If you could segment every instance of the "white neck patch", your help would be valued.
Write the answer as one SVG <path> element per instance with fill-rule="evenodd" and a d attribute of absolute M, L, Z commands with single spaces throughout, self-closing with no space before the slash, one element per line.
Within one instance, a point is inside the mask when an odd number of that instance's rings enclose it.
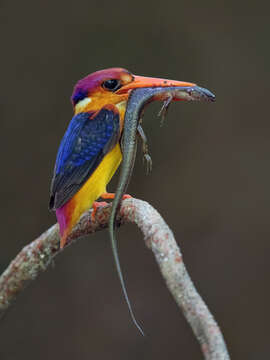
<path fill-rule="evenodd" d="M 80 112 L 80 111 L 84 110 L 84 108 L 87 104 L 91 103 L 92 99 L 90 97 L 86 97 L 86 98 L 78 102 L 75 107 L 76 112 Z"/>

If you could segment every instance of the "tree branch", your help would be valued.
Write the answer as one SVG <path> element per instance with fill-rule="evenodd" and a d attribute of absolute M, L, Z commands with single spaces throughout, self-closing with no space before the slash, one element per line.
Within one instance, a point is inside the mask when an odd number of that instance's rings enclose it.
<path fill-rule="evenodd" d="M 152 250 L 168 288 L 176 302 L 183 312 L 201 346 L 205 360 L 229 360 L 229 355 L 219 327 L 204 302 L 196 290 L 186 270 L 180 250 L 176 243 L 172 232 L 157 211 L 146 202 L 132 198 L 123 201 L 117 218 L 117 224 L 120 225 L 129 222 L 135 223 L 143 233 L 146 245 Z M 5 271 L 0 278 L 0 318 L 18 295 L 30 281 L 34 279 L 49 266 L 55 256 L 60 253 L 59 244 L 59 229 L 57 223 L 34 241 L 25 246 Z M 68 239 L 68 245 L 81 236 L 101 230 L 107 227 L 111 209 L 111 204 L 97 210 L 95 221 L 91 221 L 91 211 L 84 214 Z"/>

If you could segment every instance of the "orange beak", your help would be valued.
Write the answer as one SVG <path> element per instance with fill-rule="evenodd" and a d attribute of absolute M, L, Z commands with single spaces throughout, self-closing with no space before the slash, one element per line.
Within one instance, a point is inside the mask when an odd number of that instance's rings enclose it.
<path fill-rule="evenodd" d="M 164 100 L 170 97 L 173 101 L 182 100 L 195 100 L 214 101 L 215 97 L 209 90 L 199 87 L 196 84 L 188 82 L 165 79 L 159 78 L 154 78 L 134 75 L 132 81 L 126 85 L 122 86 L 117 92 L 117 94 L 122 94 L 129 93 L 133 90 L 145 88 L 143 89 L 150 89 L 146 92 L 152 95 L 150 101 L 157 100 Z"/>
<path fill-rule="evenodd" d="M 122 87 L 119 91 L 119 93 L 124 92 L 126 92 L 132 89 L 138 88 L 142 88 L 165 87 L 189 87 L 196 86 L 196 84 L 188 82 L 178 81 L 159 78 L 157 78 L 147 77 L 134 75 L 134 80 L 128 84 Z"/>

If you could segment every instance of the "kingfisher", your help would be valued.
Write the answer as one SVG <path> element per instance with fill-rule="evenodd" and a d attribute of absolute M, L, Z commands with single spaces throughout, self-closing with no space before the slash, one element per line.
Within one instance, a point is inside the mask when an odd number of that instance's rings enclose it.
<path fill-rule="evenodd" d="M 209 90 L 202 88 L 191 82 L 179 81 L 133 75 L 130 71 L 123 68 L 110 68 L 94 72 L 78 81 L 74 88 L 71 98 L 74 111 L 74 116 L 70 122 L 62 140 L 57 154 L 50 191 L 49 209 L 55 210 L 61 236 L 60 245 L 61 250 L 65 245 L 68 237 L 84 212 L 93 207 L 92 219 L 101 203 L 96 200 L 101 199 L 113 199 L 112 209 L 109 224 L 109 229 L 113 253 L 117 270 L 123 291 L 132 319 L 139 330 L 143 333 L 134 316 L 127 293 L 121 270 L 116 244 L 115 231 L 115 219 L 122 199 L 129 196 L 125 194 L 132 173 L 137 147 L 137 140 L 141 138 L 143 154 L 149 171 L 151 169 L 152 161 L 148 151 L 147 140 L 142 127 L 142 117 L 145 106 L 156 99 L 164 102 L 160 113 L 164 119 L 171 101 L 184 100 L 188 101 L 197 100 L 214 101 L 215 97 Z M 107 192 L 107 185 L 122 162 L 118 184 L 115 194 Z"/>

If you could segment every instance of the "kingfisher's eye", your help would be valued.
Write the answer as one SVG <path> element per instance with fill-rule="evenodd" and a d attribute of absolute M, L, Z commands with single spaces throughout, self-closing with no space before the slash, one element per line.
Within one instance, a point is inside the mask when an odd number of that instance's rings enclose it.
<path fill-rule="evenodd" d="M 104 81 L 102 85 L 103 88 L 110 91 L 114 91 L 118 90 L 121 86 L 121 84 L 119 80 L 115 79 L 110 79 L 105 81 Z"/>

